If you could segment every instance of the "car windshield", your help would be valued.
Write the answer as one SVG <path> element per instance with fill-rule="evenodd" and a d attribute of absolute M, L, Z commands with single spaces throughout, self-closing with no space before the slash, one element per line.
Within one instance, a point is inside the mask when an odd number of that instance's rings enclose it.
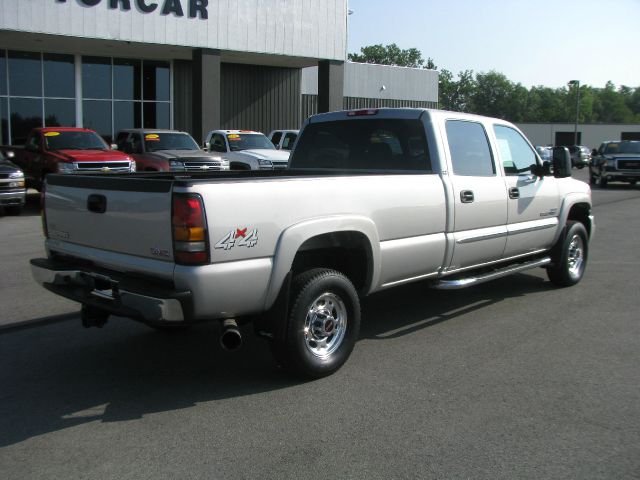
<path fill-rule="evenodd" d="M 48 131 L 43 133 L 47 150 L 108 150 L 109 146 L 97 133 L 89 131 Z"/>
<path fill-rule="evenodd" d="M 146 151 L 151 152 L 165 150 L 199 150 L 199 147 L 193 138 L 189 135 L 185 133 L 169 133 L 159 132 L 157 133 L 148 133 L 144 135 L 145 147 Z"/>
<path fill-rule="evenodd" d="M 605 147 L 604 154 L 625 153 L 640 153 L 640 142 L 622 142 L 618 143 L 610 143 Z"/>
<path fill-rule="evenodd" d="M 227 138 L 229 143 L 229 147 L 230 151 L 238 151 L 252 149 L 264 149 L 275 150 L 275 146 L 271 142 L 265 135 L 258 133 L 254 133 L 250 134 L 227 134 Z"/>

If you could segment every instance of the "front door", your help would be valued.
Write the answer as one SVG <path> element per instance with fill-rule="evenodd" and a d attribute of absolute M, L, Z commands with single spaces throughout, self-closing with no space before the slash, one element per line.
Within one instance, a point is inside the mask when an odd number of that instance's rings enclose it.
<path fill-rule="evenodd" d="M 501 162 L 505 172 L 505 180 L 508 197 L 508 235 L 504 258 L 527 254 L 551 247 L 557 229 L 560 204 L 557 181 L 553 176 L 539 178 L 531 173 L 531 166 L 537 162 L 535 151 L 519 132 L 513 128 L 503 125 L 493 125 Z"/>

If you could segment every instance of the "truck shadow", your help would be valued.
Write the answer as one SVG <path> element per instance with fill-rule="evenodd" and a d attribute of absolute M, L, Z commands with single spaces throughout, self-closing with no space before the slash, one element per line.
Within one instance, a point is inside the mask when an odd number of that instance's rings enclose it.
<path fill-rule="evenodd" d="M 524 273 L 461 290 L 436 290 L 429 287 L 428 283 L 423 282 L 408 285 L 399 289 L 385 291 L 371 296 L 362 303 L 363 315 L 360 338 L 381 340 L 400 337 L 459 316 L 483 309 L 490 305 L 498 303 L 508 298 L 523 296 L 529 293 L 556 289 L 553 285 L 540 276 L 536 276 Z"/>
<path fill-rule="evenodd" d="M 0 334 L 0 438 L 0 447 L 15 444 L 30 438 L 91 422 L 115 422 L 141 419 L 144 415 L 189 408 L 201 403 L 252 395 L 299 386 L 303 382 L 288 377 L 279 370 L 272 359 L 268 343 L 252 334 L 251 327 L 244 327 L 245 343 L 243 349 L 232 353 L 224 352 L 217 343 L 219 327 L 216 323 L 200 324 L 185 332 L 162 333 L 122 318 L 112 318 L 103 329 L 83 329 L 77 316 L 70 320 L 7 332 Z M 424 285 L 411 285 L 375 295 L 363 301 L 364 319 L 360 338 L 386 339 L 412 333 L 508 298 L 546 290 L 550 283 L 534 276 L 518 275 L 498 287 L 479 286 L 464 292 L 440 292 L 426 289 Z"/>

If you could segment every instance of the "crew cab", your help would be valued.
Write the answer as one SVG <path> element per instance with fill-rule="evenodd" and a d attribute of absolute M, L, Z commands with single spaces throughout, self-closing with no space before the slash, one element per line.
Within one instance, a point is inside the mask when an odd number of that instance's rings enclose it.
<path fill-rule="evenodd" d="M 609 182 L 624 182 L 634 185 L 640 180 L 640 141 L 606 141 L 601 144 L 598 149 L 594 149 L 592 153 L 591 162 L 589 166 L 590 174 L 590 184 L 598 186 L 602 188 L 606 188 Z"/>
<path fill-rule="evenodd" d="M 229 170 L 229 162 L 218 155 L 213 155 L 201 149 L 188 132 L 160 129 L 127 129 L 119 132 L 116 136 L 117 148 L 129 154 L 136 162 L 138 171 L 173 171 L 177 172 Z"/>
<path fill-rule="evenodd" d="M 4 208 L 5 213 L 12 215 L 19 215 L 25 203 L 26 195 L 25 181 L 23 172 L 14 164 L 0 151 L 0 207 Z"/>
<path fill-rule="evenodd" d="M 24 171 L 27 186 L 40 190 L 45 176 L 51 173 L 73 174 L 84 173 L 127 173 L 136 171 L 136 166 L 131 157 L 124 153 L 113 149 L 94 131 L 86 128 L 64 127 L 44 127 L 33 129 L 29 134 L 23 147 L 17 146 L 3 147 L 4 152 L 13 151 L 14 155 L 12 161 Z"/>
<path fill-rule="evenodd" d="M 230 161 L 230 168 L 236 170 L 264 170 L 283 169 L 288 166 L 289 151 L 279 151 L 263 133 L 246 130 L 213 130 L 206 135 L 205 147 L 208 151 L 217 152 Z"/>
<path fill-rule="evenodd" d="M 84 326 L 102 326 L 112 314 L 136 319 L 156 328 L 185 327 L 200 321 L 220 320 L 222 330 L 220 341 L 228 350 L 241 345 L 241 323 L 253 322 L 256 333 L 270 340 L 277 362 L 292 372 L 314 378 L 333 373 L 347 360 L 357 340 L 360 323 L 360 297 L 416 281 L 428 288 L 459 289 L 532 268 L 545 268 L 552 283 L 564 287 L 578 284 L 586 269 L 589 241 L 595 230 L 589 185 L 571 178 L 571 159 L 566 148 L 555 148 L 553 163 L 541 161 L 532 145 L 515 126 L 502 120 L 460 113 L 423 109 L 373 109 L 323 114 L 310 117 L 303 126 L 287 170 L 126 176 L 117 178 L 48 176 L 44 203 L 47 257 L 30 260 L 34 278 L 46 289 L 81 303 Z"/>

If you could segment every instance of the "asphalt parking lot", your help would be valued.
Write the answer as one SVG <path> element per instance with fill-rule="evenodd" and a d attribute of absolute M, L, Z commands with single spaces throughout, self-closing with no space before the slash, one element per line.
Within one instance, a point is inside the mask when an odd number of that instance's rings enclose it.
<path fill-rule="evenodd" d="M 4 274 L 0 279 L 0 474 L 3 479 L 94 478 L 106 479 L 223 478 L 463 478 L 512 479 L 517 478 L 640 479 L 640 300 L 637 275 L 640 268 L 640 187 L 612 184 L 605 190 L 593 190 L 597 227 L 586 275 L 579 285 L 566 289 L 553 288 L 541 269 L 456 292 L 433 291 L 418 283 L 364 299 L 362 335 L 350 360 L 336 375 L 314 382 L 291 381 L 274 366 L 267 343 L 247 331 L 245 347 L 234 353 L 223 352 L 217 344 L 216 325 L 204 324 L 182 333 L 162 334 L 125 319 L 114 318 L 102 329 L 82 329 L 76 304 L 59 299 L 33 283 L 28 270 L 28 259 L 43 254 L 37 200 L 33 198 L 21 217 L 0 217 L 0 257 Z M 574 171 L 577 178 L 587 178 L 584 171 Z"/>

